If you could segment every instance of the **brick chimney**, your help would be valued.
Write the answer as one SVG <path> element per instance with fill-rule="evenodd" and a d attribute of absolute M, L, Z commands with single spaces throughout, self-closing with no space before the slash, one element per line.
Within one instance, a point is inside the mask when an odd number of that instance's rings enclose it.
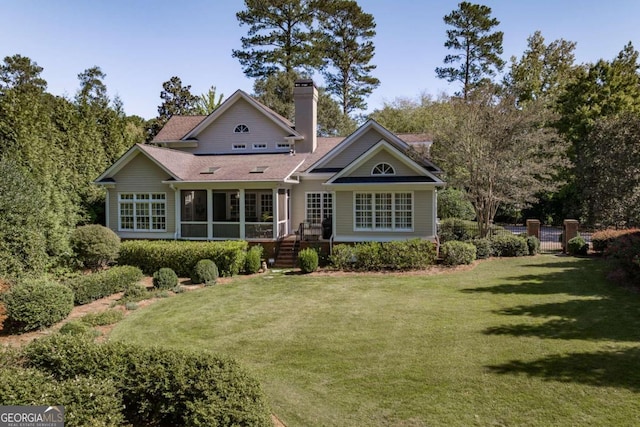
<path fill-rule="evenodd" d="M 312 79 L 301 79 L 295 81 L 294 88 L 295 120 L 295 129 L 304 137 L 304 141 L 296 142 L 295 147 L 296 152 L 305 153 L 310 153 L 315 151 L 317 147 L 317 112 L 318 92 Z"/>

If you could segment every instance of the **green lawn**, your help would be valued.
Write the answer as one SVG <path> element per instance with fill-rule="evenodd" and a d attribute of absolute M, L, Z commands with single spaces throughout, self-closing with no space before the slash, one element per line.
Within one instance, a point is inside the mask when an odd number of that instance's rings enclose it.
<path fill-rule="evenodd" d="M 535 257 L 483 261 L 473 270 L 436 275 L 391 275 L 307 276 L 272 274 L 236 279 L 229 284 L 181 294 L 132 313 L 112 331 L 112 339 L 222 353 L 234 356 L 261 380 L 274 413 L 289 426 L 584 426 L 640 425 L 640 296 L 605 282 L 602 261 L 544 255 Z"/>

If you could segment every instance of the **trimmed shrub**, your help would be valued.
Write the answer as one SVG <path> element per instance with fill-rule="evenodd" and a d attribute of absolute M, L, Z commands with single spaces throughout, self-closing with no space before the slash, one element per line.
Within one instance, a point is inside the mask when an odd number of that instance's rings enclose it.
<path fill-rule="evenodd" d="M 458 218 L 448 218 L 440 221 L 438 232 L 440 242 L 443 243 L 449 241 L 467 241 L 477 236 L 479 232 L 477 226 L 477 224 L 470 221 L 466 221 Z"/>
<path fill-rule="evenodd" d="M 301 270 L 304 274 L 310 273 L 316 271 L 318 267 L 319 261 L 318 253 L 314 250 L 310 248 L 306 248 L 301 250 L 298 254 L 298 263 Z"/>
<path fill-rule="evenodd" d="M 263 252 L 263 247 L 259 245 L 255 245 L 250 248 L 247 253 L 245 262 L 245 266 L 244 271 L 248 274 L 254 274 L 258 272 L 261 267 L 261 263 Z"/>
<path fill-rule="evenodd" d="M 594 251 L 600 253 L 604 253 L 607 249 L 610 244 L 620 237 L 629 234 L 640 232 L 640 229 L 627 229 L 623 230 L 609 229 L 599 231 L 592 234 L 591 239 L 592 247 Z"/>
<path fill-rule="evenodd" d="M 115 261 L 118 257 L 120 246 L 120 238 L 110 229 L 101 225 L 94 224 L 77 227 L 72 233 L 70 241 L 73 250 L 79 262 L 87 268 L 96 269 L 103 267 Z"/>
<path fill-rule="evenodd" d="M 170 268 L 161 268 L 153 274 L 153 284 L 154 288 L 159 289 L 171 289 L 178 285 L 178 277 L 174 271 Z"/>
<path fill-rule="evenodd" d="M 129 301 L 125 303 L 125 306 L 126 310 L 131 311 L 137 310 L 139 307 L 137 303 L 132 301 Z"/>
<path fill-rule="evenodd" d="M 69 335 L 86 335 L 94 337 L 98 336 L 100 333 L 88 325 L 80 321 L 71 321 L 66 323 L 60 328 L 59 333 Z"/>
<path fill-rule="evenodd" d="M 528 249 L 528 254 L 532 256 L 538 254 L 540 251 L 540 240 L 535 236 L 526 236 L 526 241 Z"/>
<path fill-rule="evenodd" d="M 124 318 L 124 313 L 120 310 L 108 310 L 103 312 L 95 313 L 88 313 L 79 320 L 84 323 L 90 326 L 101 326 L 108 325 L 116 323 Z"/>
<path fill-rule="evenodd" d="M 192 284 L 199 284 L 212 285 L 216 283 L 218 276 L 218 269 L 216 264 L 212 260 L 206 259 L 202 259 L 196 263 L 190 276 Z"/>
<path fill-rule="evenodd" d="M 49 327 L 66 318 L 73 308 L 73 292 L 66 286 L 55 282 L 44 280 L 34 280 L 20 283 L 11 287 L 9 291 L 1 296 L 5 306 L 7 318 L 11 327 L 22 332 Z"/>
<path fill-rule="evenodd" d="M 567 242 L 567 252 L 571 255 L 587 255 L 589 246 L 581 236 L 578 236 L 571 239 Z"/>
<path fill-rule="evenodd" d="M 101 379 L 112 379 L 123 398 L 120 405 L 113 406 L 123 408 L 127 423 L 135 425 L 159 425 L 192 426 L 237 425 L 272 426 L 266 400 L 258 382 L 247 374 L 234 360 L 205 353 L 194 353 L 173 349 L 147 348 L 115 342 L 100 344 L 78 337 L 55 335 L 30 343 L 24 353 L 30 366 L 49 372 L 59 379 L 91 376 Z"/>
<path fill-rule="evenodd" d="M 122 398 L 113 381 L 109 379 L 101 379 L 86 377 L 71 378 L 60 381 L 43 372 L 33 369 L 6 368 L 0 370 L 0 400 L 4 405 L 17 406 L 49 406 L 53 402 L 64 406 L 65 412 L 65 426 L 74 427 L 94 426 L 109 427 L 121 426 L 125 424 L 124 416 L 120 410 L 122 406 Z"/>
<path fill-rule="evenodd" d="M 476 247 L 470 243 L 455 241 L 444 242 L 440 249 L 440 252 L 442 259 L 444 265 L 453 266 L 467 264 L 471 264 L 476 258 Z"/>
<path fill-rule="evenodd" d="M 126 241 L 122 243 L 118 260 L 120 264 L 137 266 L 146 274 L 150 275 L 161 268 L 166 267 L 173 269 L 179 277 L 190 277 L 194 267 L 199 260 L 210 259 L 216 264 L 222 277 L 235 275 L 244 269 L 248 243 L 244 241 L 210 242 L 180 241 L 151 241 L 141 240 L 139 241 Z"/>
<path fill-rule="evenodd" d="M 338 244 L 333 247 L 331 255 L 329 256 L 329 260 L 333 267 L 339 270 L 345 271 L 349 271 L 354 269 L 355 259 L 355 250 L 354 246 L 345 244 Z"/>
<path fill-rule="evenodd" d="M 473 244 L 476 248 L 476 259 L 484 259 L 489 258 L 492 254 L 492 244 L 490 239 L 484 238 L 477 238 L 467 242 Z"/>
<path fill-rule="evenodd" d="M 625 233 L 614 239 L 609 243 L 604 254 L 608 261 L 613 264 L 614 273 L 628 284 L 640 285 L 640 231 L 636 231 L 629 233 Z"/>
<path fill-rule="evenodd" d="M 360 271 L 397 270 L 410 270 L 423 269 L 434 264 L 437 256 L 435 244 L 427 240 L 416 239 L 406 241 L 378 242 L 370 242 L 351 245 L 340 244 L 333 247 L 333 251 L 329 259 L 335 269 L 347 271 L 353 270 Z"/>
<path fill-rule="evenodd" d="M 149 293 L 146 287 L 139 283 L 133 283 L 126 286 L 124 290 L 123 295 L 121 299 L 122 302 L 134 302 L 146 299 L 149 297 Z"/>
<path fill-rule="evenodd" d="M 436 247 L 434 243 L 430 241 L 421 239 L 413 239 L 405 241 L 397 241 L 385 242 L 381 244 L 380 258 L 383 268 L 402 271 L 424 269 L 434 264 L 437 258 Z"/>
<path fill-rule="evenodd" d="M 491 238 L 493 255 L 500 257 L 513 257 L 528 256 L 529 251 L 526 240 L 512 234 L 502 234 Z"/>
<path fill-rule="evenodd" d="M 87 275 L 80 276 L 67 281 L 66 285 L 73 289 L 75 304 L 82 305 L 113 294 L 124 291 L 125 288 L 140 281 L 143 277 L 143 273 L 139 268 L 130 266 L 116 266 L 107 270 Z"/>

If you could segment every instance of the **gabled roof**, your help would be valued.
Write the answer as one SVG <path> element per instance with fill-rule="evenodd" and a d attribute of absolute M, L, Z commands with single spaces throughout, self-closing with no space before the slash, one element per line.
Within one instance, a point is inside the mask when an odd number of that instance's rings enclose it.
<path fill-rule="evenodd" d="M 332 159 L 336 157 L 352 143 L 371 129 L 376 130 L 383 138 L 393 145 L 400 151 L 406 153 L 415 143 L 423 144 L 428 142 L 424 140 L 431 137 L 427 134 L 405 134 L 401 136 L 394 134 L 371 118 L 367 122 L 346 138 L 335 145 L 326 155 L 316 158 L 314 163 L 305 162 L 306 166 L 305 171 L 310 171 L 314 169 L 322 169 Z M 427 159 L 421 159 L 420 162 L 426 169 L 435 174 L 442 173 L 441 169 Z"/>
<path fill-rule="evenodd" d="M 205 119 L 208 116 L 198 115 L 191 116 L 172 116 L 153 139 L 152 142 L 154 143 L 179 141 L 190 131 Z"/>
<path fill-rule="evenodd" d="M 444 182 L 427 170 L 420 164 L 408 157 L 404 152 L 394 145 L 384 139 L 382 139 L 357 158 L 326 182 L 326 184 L 376 183 L 390 183 L 429 182 L 437 184 L 444 184 Z M 403 163 L 416 172 L 417 176 L 406 177 L 392 176 L 360 177 L 350 177 L 349 174 L 356 170 L 356 169 L 382 151 L 388 152 L 399 161 Z"/>
<path fill-rule="evenodd" d="M 136 144 L 99 177 L 94 181 L 99 184 L 114 183 L 113 177 L 137 155 L 141 154 L 147 157 L 167 173 L 170 179 L 179 182 L 236 181 L 286 181 L 305 159 L 301 157 L 292 156 L 287 153 L 277 154 L 231 155 L 205 155 L 201 156 L 178 150 L 142 144 Z"/>
<path fill-rule="evenodd" d="M 290 135 L 296 137 L 302 137 L 299 133 L 295 131 L 291 122 L 278 114 L 243 91 L 238 89 L 235 93 L 228 98 L 214 111 L 181 138 L 184 140 L 191 138 L 197 138 L 197 135 L 237 102 L 242 99 L 247 102 Z"/>

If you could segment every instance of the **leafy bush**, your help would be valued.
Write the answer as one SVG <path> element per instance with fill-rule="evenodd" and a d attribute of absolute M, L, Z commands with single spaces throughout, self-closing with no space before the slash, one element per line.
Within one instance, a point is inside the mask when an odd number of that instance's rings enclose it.
<path fill-rule="evenodd" d="M 610 262 L 618 275 L 628 284 L 640 285 L 640 231 L 634 231 L 634 232 L 622 234 L 618 237 L 612 240 L 608 245 L 604 255 Z"/>
<path fill-rule="evenodd" d="M 120 246 L 120 238 L 110 229 L 101 225 L 94 224 L 79 227 L 74 230 L 71 236 L 70 242 L 73 250 L 78 260 L 87 268 L 96 269 L 104 266 L 115 261 L 118 257 Z"/>
<path fill-rule="evenodd" d="M 113 380 L 119 393 L 111 393 L 122 396 L 121 405 L 112 405 L 123 409 L 127 422 L 136 425 L 161 425 L 190 426 L 237 425 L 270 426 L 270 418 L 264 395 L 258 382 L 252 378 L 234 360 L 205 353 L 192 353 L 173 349 L 147 348 L 115 342 L 100 344 L 78 337 L 56 335 L 31 342 L 23 352 L 29 365 L 50 373 L 60 380 L 71 378 L 91 376 L 98 379 Z"/>
<path fill-rule="evenodd" d="M 589 246 L 581 236 L 578 236 L 571 239 L 567 242 L 567 252 L 571 255 L 587 255 Z"/>
<path fill-rule="evenodd" d="M 1 295 L 5 306 L 7 318 L 11 326 L 17 330 L 22 332 L 49 327 L 66 318 L 73 308 L 73 292 L 66 286 L 55 282 L 44 280 L 30 280 L 12 286 L 9 291 Z"/>
<path fill-rule="evenodd" d="M 50 375 L 34 369 L 6 368 L 0 370 L 0 400 L 4 405 L 17 406 L 49 406 L 53 402 L 64 406 L 65 412 L 65 426 L 74 427 L 94 426 L 109 427 L 115 427 L 124 425 L 124 416 L 120 410 L 122 406 L 122 398 L 113 381 L 109 379 L 101 379 L 86 377 L 71 378 L 59 381 L 55 379 Z"/>
<path fill-rule="evenodd" d="M 149 295 L 147 288 L 143 285 L 139 283 L 133 283 L 126 286 L 124 290 L 123 295 L 121 299 L 122 302 L 134 302 L 142 300 L 147 299 Z"/>
<path fill-rule="evenodd" d="M 540 240 L 535 236 L 526 236 L 526 241 L 528 249 L 528 253 L 532 256 L 538 254 L 540 251 Z"/>
<path fill-rule="evenodd" d="M 123 264 L 137 266 L 146 274 L 150 275 L 161 268 L 166 267 L 173 269 L 179 277 L 190 277 L 192 270 L 198 261 L 204 259 L 210 259 L 217 265 L 222 276 L 230 276 L 238 274 L 245 266 L 245 259 L 248 246 L 247 241 L 209 242 L 181 241 L 153 241 L 142 240 L 138 241 L 126 241 L 122 243 L 118 263 Z"/>
<path fill-rule="evenodd" d="M 139 307 L 137 303 L 133 301 L 127 301 L 126 303 L 125 301 L 125 306 L 126 310 L 131 311 L 137 310 Z"/>
<path fill-rule="evenodd" d="M 520 237 L 510 234 L 502 234 L 496 236 L 491 239 L 492 243 L 492 250 L 494 255 L 500 257 L 517 257 L 529 255 L 529 249 L 526 240 Z"/>
<path fill-rule="evenodd" d="M 413 239 L 406 241 L 396 241 L 380 243 L 376 242 L 359 243 L 354 245 L 341 244 L 334 246 L 332 254 L 329 258 L 334 268 L 346 271 L 352 270 L 361 271 L 402 270 L 423 269 L 435 263 L 436 255 L 436 249 L 434 244 L 427 240 Z"/>
<path fill-rule="evenodd" d="M 65 283 L 74 291 L 74 297 L 76 305 L 82 305 L 113 294 L 118 292 L 122 292 L 126 287 L 138 282 L 143 278 L 143 273 L 139 268 L 130 266 L 116 266 L 109 269 L 87 275 L 80 276 L 72 279 Z"/>
<path fill-rule="evenodd" d="M 119 310 L 108 310 L 103 312 L 95 313 L 89 313 L 85 315 L 81 318 L 81 321 L 86 324 L 92 326 L 101 326 L 113 324 L 118 322 L 124 318 L 123 312 Z"/>
<path fill-rule="evenodd" d="M 440 252 L 444 265 L 453 266 L 457 265 L 470 264 L 476 259 L 476 247 L 472 243 L 468 243 L 456 241 L 445 242 L 440 248 Z"/>
<path fill-rule="evenodd" d="M 263 247 L 259 245 L 256 245 L 251 247 L 248 251 L 246 256 L 245 267 L 244 269 L 246 274 L 254 274 L 258 272 L 261 267 L 261 263 L 263 252 Z"/>
<path fill-rule="evenodd" d="M 306 248 L 301 250 L 298 254 L 298 263 L 302 272 L 306 274 L 316 271 L 318 267 L 319 262 L 318 253 L 314 250 L 310 248 Z"/>
<path fill-rule="evenodd" d="M 329 260 L 333 267 L 339 270 L 348 271 L 354 269 L 355 259 L 355 247 L 351 245 L 343 244 L 338 244 L 333 247 L 331 255 L 329 256 Z"/>
<path fill-rule="evenodd" d="M 446 188 L 446 189 L 438 191 L 437 198 L 438 217 L 442 219 L 457 218 L 464 220 L 473 220 L 475 217 L 475 211 L 465 192 L 454 188 Z"/>
<path fill-rule="evenodd" d="M 211 260 L 207 259 L 199 260 L 194 267 L 190 276 L 192 284 L 199 284 L 212 285 L 216 283 L 218 276 L 218 269 L 215 263 Z"/>
<path fill-rule="evenodd" d="M 80 321 L 69 321 L 62 326 L 59 331 L 61 334 L 72 335 L 86 335 L 95 337 L 99 335 L 99 332 L 88 325 Z"/>
<path fill-rule="evenodd" d="M 478 236 L 479 230 L 478 232 L 477 224 L 469 221 L 465 221 L 458 218 L 448 218 L 440 221 L 438 233 L 440 242 L 443 243 L 449 241 L 466 241 Z"/>
<path fill-rule="evenodd" d="M 178 277 L 174 271 L 170 268 L 161 268 L 153 274 L 153 286 L 158 289 L 171 289 L 178 285 Z"/>
<path fill-rule="evenodd" d="M 627 229 L 623 230 L 609 229 L 599 231 L 592 234 L 591 239 L 592 247 L 595 252 L 604 253 L 612 242 L 624 235 L 640 232 L 640 230 L 636 229 Z"/>
<path fill-rule="evenodd" d="M 477 238 L 468 242 L 472 244 L 476 247 L 476 259 L 484 259 L 489 258 L 492 254 L 492 244 L 490 239 L 484 238 Z"/>

